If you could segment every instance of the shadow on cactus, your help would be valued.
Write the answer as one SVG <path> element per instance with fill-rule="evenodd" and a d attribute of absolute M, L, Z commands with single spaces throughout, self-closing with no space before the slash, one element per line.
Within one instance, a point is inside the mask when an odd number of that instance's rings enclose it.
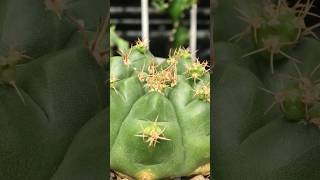
<path fill-rule="evenodd" d="M 110 66 L 111 88 L 111 110 L 110 145 L 111 169 L 118 171 L 136 179 L 143 179 L 147 180 L 156 179 L 171 178 L 191 175 L 194 173 L 209 173 L 208 164 L 210 160 L 210 78 L 207 68 L 207 64 L 192 59 L 190 53 L 187 49 L 180 49 L 172 52 L 164 62 L 157 62 L 156 58 L 151 53 L 145 43 L 139 40 L 136 44 L 126 51 L 122 51 L 122 56 L 116 56 L 111 58 Z M 200 167 L 207 167 L 204 169 Z"/>
<path fill-rule="evenodd" d="M 239 18 L 247 24 L 247 28 L 242 32 L 232 37 L 231 40 L 239 41 L 248 35 L 252 38 L 252 42 L 257 49 L 242 56 L 243 57 L 254 55 L 258 53 L 263 53 L 263 56 L 269 57 L 270 69 L 273 74 L 274 70 L 274 61 L 280 60 L 285 58 L 299 63 L 301 61 L 289 55 L 286 51 L 295 46 L 301 39 L 303 37 L 307 35 L 311 35 L 318 38 L 313 30 L 319 27 L 320 23 L 314 25 L 310 27 L 306 27 L 305 20 L 306 16 L 314 16 L 320 18 L 319 16 L 311 12 L 310 11 L 313 6 L 314 1 L 309 0 L 304 4 L 299 1 L 291 7 L 285 0 L 277 0 L 277 3 L 274 3 L 270 0 L 265 0 L 265 1 L 248 4 L 239 4 L 236 9 L 239 14 Z"/>

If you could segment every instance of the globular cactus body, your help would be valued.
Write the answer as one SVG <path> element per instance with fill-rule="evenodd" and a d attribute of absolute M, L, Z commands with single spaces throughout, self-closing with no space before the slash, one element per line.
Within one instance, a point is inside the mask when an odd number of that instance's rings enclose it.
<path fill-rule="evenodd" d="M 213 126 L 213 141 L 217 146 L 214 154 L 215 170 L 214 177 L 222 180 L 234 179 L 240 177 L 244 179 L 263 179 L 267 180 L 280 179 L 319 179 L 319 167 L 317 163 L 320 157 L 316 152 L 320 151 L 319 106 L 319 64 L 318 60 L 320 43 L 310 38 L 304 38 L 293 50 L 290 55 L 304 60 L 302 64 L 291 61 L 276 65 L 273 74 L 269 71 L 254 73 L 253 68 L 239 63 L 239 59 L 229 60 L 216 65 L 214 70 L 215 74 L 214 82 L 216 87 L 214 94 L 216 104 L 213 108 L 215 126 Z"/>
<path fill-rule="evenodd" d="M 111 151 L 111 168 L 137 179 L 157 179 L 177 177 L 191 175 L 197 168 L 208 163 L 210 158 L 209 126 L 210 120 L 210 85 L 209 87 L 210 77 L 206 69 L 206 64 L 191 60 L 190 54 L 187 50 L 181 49 L 172 53 L 168 59 L 160 64 L 156 63 L 155 59 L 141 41 L 134 45 L 120 57 L 112 57 L 111 62 L 110 74 L 111 78 L 111 126 L 110 133 L 111 139 L 110 143 Z"/>
<path fill-rule="evenodd" d="M 306 28 L 305 21 L 306 16 L 318 16 L 309 11 L 315 1 L 297 1 L 298 3 L 289 5 L 283 0 L 268 1 L 244 0 L 239 1 L 238 9 L 234 9 L 235 0 L 218 1 L 218 10 L 220 5 L 229 11 L 219 10 L 215 17 L 220 27 L 216 27 L 219 31 L 215 35 L 217 39 L 221 36 L 225 40 L 230 39 L 231 32 L 242 32 L 234 37 L 236 41 L 215 43 L 217 63 L 214 69 L 215 74 L 214 79 L 215 84 L 213 114 L 214 125 L 212 129 L 215 148 L 213 159 L 215 170 L 213 175 L 215 179 L 227 180 L 232 179 L 253 179 L 270 180 L 279 179 L 283 180 L 320 179 L 318 162 L 320 158 L 319 153 L 320 149 L 319 108 L 319 57 L 320 43 L 312 37 L 305 37 L 305 35 L 315 35 L 312 31 L 318 24 Z M 229 29 L 223 25 L 223 18 L 230 16 L 230 24 L 241 24 L 233 29 Z M 222 29 L 227 30 L 223 35 Z M 239 27 L 246 31 L 239 31 Z"/>
<path fill-rule="evenodd" d="M 101 116 L 106 110 L 107 89 L 105 85 L 106 71 L 101 66 L 106 60 L 104 49 L 106 38 L 104 34 L 106 31 L 105 26 L 100 26 L 100 19 L 106 17 L 106 2 L 102 0 L 89 1 L 85 0 L 76 1 L 72 0 L 5 0 L 0 2 L 0 114 L 0 179 L 7 180 L 80 179 L 97 178 L 105 177 L 107 173 L 98 166 L 102 165 L 89 160 L 88 155 L 93 152 L 87 146 L 97 146 L 104 143 L 102 138 L 107 130 L 105 117 Z M 101 162 L 103 153 L 107 155 L 105 146 L 95 149 L 96 153 L 93 158 Z M 101 127 L 104 132 L 98 130 L 94 123 L 105 124 L 105 128 Z M 92 140 L 87 142 L 77 143 L 85 137 Z M 98 138 L 92 134 L 99 134 Z M 99 32 L 95 32 L 98 26 Z M 84 166 L 88 169 L 83 171 Z M 96 168 L 90 170 L 91 166 Z"/>

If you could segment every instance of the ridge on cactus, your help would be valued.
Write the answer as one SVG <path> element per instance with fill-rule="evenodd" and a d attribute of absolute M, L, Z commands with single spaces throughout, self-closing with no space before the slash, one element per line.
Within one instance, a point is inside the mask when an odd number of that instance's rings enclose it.
<path fill-rule="evenodd" d="M 201 173 L 196 170 L 210 162 L 210 75 L 206 69 L 207 63 L 202 63 L 198 60 L 191 58 L 190 52 L 186 49 L 180 48 L 170 53 L 168 58 L 163 63 L 158 63 L 143 41 L 139 40 L 130 49 L 121 51 L 121 56 L 115 56 L 111 58 L 110 63 L 110 127 L 110 163 L 111 169 L 139 180 L 150 180 L 171 178 L 192 175 L 194 172 Z"/>
<path fill-rule="evenodd" d="M 320 17 L 310 11 L 315 1 L 308 0 L 306 4 L 302 4 L 300 0 L 294 5 L 290 7 L 285 0 L 278 0 L 276 4 L 269 0 L 265 0 L 259 8 L 255 8 L 255 10 L 247 12 L 239 7 L 237 9 L 240 19 L 247 23 L 247 28 L 242 32 L 232 37 L 230 40 L 238 41 L 247 35 L 252 36 L 252 40 L 257 48 L 257 49 L 242 56 L 243 58 L 249 56 L 259 53 L 266 52 L 268 53 L 270 64 L 270 69 L 273 74 L 274 70 L 274 61 L 279 59 L 284 58 L 298 62 L 300 61 L 289 55 L 286 51 L 291 47 L 296 45 L 300 40 L 303 37 L 310 34 L 315 37 L 318 38 L 313 31 L 316 28 L 320 26 L 320 23 L 314 25 L 310 27 L 305 26 L 305 16 L 313 16 Z"/>

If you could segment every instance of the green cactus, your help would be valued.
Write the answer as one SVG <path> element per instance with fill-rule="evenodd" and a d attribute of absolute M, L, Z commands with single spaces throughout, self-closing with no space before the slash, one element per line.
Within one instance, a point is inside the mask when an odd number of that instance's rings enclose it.
<path fill-rule="evenodd" d="M 106 63 L 106 57 L 105 44 L 107 39 L 105 34 L 107 22 L 99 22 L 106 17 L 106 2 L 102 0 L 91 1 L 87 0 L 45 0 L 41 1 L 35 0 L 5 0 L 0 2 L 0 116 L 0 180 L 40 180 L 49 179 L 56 180 L 79 179 L 102 179 L 106 177 L 107 144 L 105 142 L 107 128 L 106 113 L 106 101 L 108 89 L 105 87 L 106 71 L 103 67 Z M 98 26 L 99 31 L 95 32 Z"/>
<path fill-rule="evenodd" d="M 213 138 L 215 149 L 213 159 L 215 169 L 213 177 L 220 180 L 239 179 L 255 179 L 270 180 L 279 179 L 283 180 L 320 179 L 318 163 L 320 159 L 319 153 L 320 149 L 319 102 L 319 92 L 320 64 L 318 60 L 320 49 L 320 42 L 310 37 L 300 39 L 298 43 L 288 51 L 288 55 L 300 59 L 302 63 L 294 61 L 285 61 L 275 64 L 273 73 L 264 63 L 258 62 L 259 58 L 254 56 L 247 60 L 241 61 L 241 54 L 244 50 L 235 44 L 221 42 L 217 43 L 216 54 L 222 61 L 217 60 L 218 64 L 214 68 L 215 92 L 214 90 L 215 104 L 212 110 L 214 115 Z M 275 56 L 276 60 L 280 58 Z"/>
<path fill-rule="evenodd" d="M 118 36 L 118 34 L 116 32 L 116 28 L 115 26 L 111 26 L 110 29 L 110 46 L 111 48 L 115 48 L 115 47 L 121 52 L 123 50 L 127 50 L 129 47 L 129 43 L 125 40 Z M 113 56 L 113 54 L 111 50 L 110 56 Z"/>
<path fill-rule="evenodd" d="M 319 179 L 320 143 L 320 115 L 319 110 L 320 92 L 319 85 L 320 73 L 319 69 L 320 43 L 313 31 L 319 24 L 307 27 L 304 22 L 306 16 L 318 16 L 309 11 L 315 1 L 299 1 L 295 4 L 288 6 L 286 2 L 282 0 L 269 1 L 241 0 L 235 9 L 235 1 L 231 0 L 219 1 L 215 14 L 216 19 L 215 48 L 217 63 L 214 68 L 215 99 L 213 109 L 213 117 L 212 136 L 214 149 L 213 160 L 215 169 L 212 176 L 216 179 L 225 180 L 235 179 L 256 180 L 272 180 L 279 179 L 284 180 Z M 234 41 L 229 41 L 236 31 L 241 34 L 234 36 Z M 226 21 L 227 16 L 230 21 Z M 230 28 L 232 24 L 235 28 Z"/>
<path fill-rule="evenodd" d="M 303 61 L 289 55 L 289 51 L 300 42 L 304 36 L 311 35 L 317 38 L 316 34 L 312 31 L 320 25 L 316 24 L 309 27 L 306 26 L 305 19 L 308 16 L 318 16 L 309 11 L 313 8 L 314 1 L 308 1 L 304 4 L 299 1 L 291 7 L 285 0 L 277 0 L 276 2 L 269 0 L 258 1 L 254 0 L 245 0 L 237 2 L 230 0 L 232 2 L 221 2 L 223 7 L 217 8 L 217 26 L 220 25 L 216 34 L 217 38 L 222 37 L 228 38 L 237 42 L 242 40 L 241 45 L 243 47 L 248 47 L 249 52 L 243 55 L 243 57 L 260 54 L 259 59 L 269 59 L 269 67 L 271 72 L 274 72 L 274 64 L 281 60 L 287 59 L 299 62 Z M 224 32 L 219 29 L 228 29 L 229 26 L 225 28 L 224 24 L 226 15 L 230 18 L 230 23 L 238 26 Z M 233 13 L 222 12 L 226 9 Z M 232 37 L 230 37 L 230 32 L 234 33 Z M 238 29 L 242 27 L 242 31 Z"/>
<path fill-rule="evenodd" d="M 207 64 L 192 60 L 190 53 L 185 49 L 181 49 L 173 52 L 166 61 L 160 64 L 156 63 L 155 58 L 141 40 L 121 55 L 123 57 L 112 57 L 110 62 L 111 92 L 111 109 L 110 146 L 111 168 L 136 179 L 157 179 L 170 178 L 190 175 L 198 168 L 208 163 L 210 159 L 210 131 L 209 127 L 210 121 L 210 77 L 206 68 Z"/>
<path fill-rule="evenodd" d="M 180 47 L 182 47 L 186 45 L 187 43 L 188 45 L 189 37 L 189 30 L 185 27 L 180 25 L 180 26 L 177 27 L 174 31 L 175 31 L 173 37 L 174 35 L 173 47 L 177 49 Z"/>

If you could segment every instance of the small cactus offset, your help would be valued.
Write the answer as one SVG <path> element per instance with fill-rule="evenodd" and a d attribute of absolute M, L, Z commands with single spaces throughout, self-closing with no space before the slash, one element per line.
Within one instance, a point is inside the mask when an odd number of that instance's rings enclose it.
<path fill-rule="evenodd" d="M 106 99 L 108 90 L 105 86 L 107 72 L 103 67 L 106 63 L 106 42 L 107 22 L 104 20 L 106 16 L 106 2 L 102 0 L 4 0 L 0 2 L 0 154 L 0 180 L 71 180 L 103 179 L 106 175 L 107 145 L 105 141 L 107 134 L 106 109 L 107 103 Z"/>
<path fill-rule="evenodd" d="M 176 177 L 187 176 L 197 172 L 197 169 L 209 163 L 210 159 L 210 77 L 207 68 L 207 63 L 192 59 L 190 53 L 187 49 L 180 49 L 172 52 L 164 62 L 157 62 L 155 57 L 151 54 L 144 42 L 139 41 L 129 49 L 122 52 L 122 56 L 116 56 L 111 58 L 110 71 L 111 105 L 110 110 L 111 116 L 110 125 L 110 148 L 111 168 L 116 171 L 123 173 L 133 178 L 146 180 L 159 179 L 168 179 Z"/>

